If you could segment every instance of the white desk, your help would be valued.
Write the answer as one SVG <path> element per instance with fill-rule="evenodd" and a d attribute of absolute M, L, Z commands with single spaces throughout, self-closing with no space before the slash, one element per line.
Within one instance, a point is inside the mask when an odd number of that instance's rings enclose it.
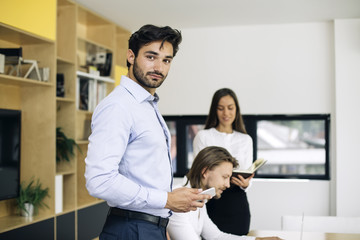
<path fill-rule="evenodd" d="M 325 233 L 307 232 L 303 232 L 302 240 L 360 240 L 360 233 L 358 234 L 333 233 Z M 273 231 L 251 230 L 248 235 L 249 236 L 263 237 L 276 236 L 286 240 L 300 240 L 300 237 L 301 233 L 300 232 L 284 231 Z"/>

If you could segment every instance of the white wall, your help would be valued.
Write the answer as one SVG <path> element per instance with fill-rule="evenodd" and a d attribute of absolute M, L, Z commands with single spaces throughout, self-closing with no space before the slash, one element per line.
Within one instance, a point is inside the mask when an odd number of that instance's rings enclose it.
<path fill-rule="evenodd" d="M 163 114 L 207 114 L 212 94 L 220 87 L 230 87 L 237 93 L 243 113 L 330 113 L 332 109 L 331 100 L 333 96 L 334 77 L 333 64 L 333 27 L 331 23 L 310 23 L 308 24 L 293 24 L 193 29 L 183 29 L 183 42 L 175 59 L 168 78 L 158 92 L 165 101 L 160 101 L 160 106 Z"/>
<path fill-rule="evenodd" d="M 183 42 L 173 64 L 169 77 L 158 91 L 161 99 L 160 108 L 163 115 L 200 114 L 207 114 L 212 96 L 215 90 L 224 87 L 232 88 L 238 96 L 243 114 L 263 114 L 330 113 L 332 117 L 332 139 L 335 139 L 335 101 L 338 105 L 347 105 L 354 97 L 338 102 L 335 98 L 335 79 L 334 26 L 332 22 L 320 22 L 318 23 L 246 26 L 194 29 L 182 29 L 183 37 Z M 335 203 L 337 198 L 339 202 L 350 203 L 359 209 L 351 200 L 344 201 L 353 193 L 352 183 L 343 177 L 342 182 L 350 189 L 345 191 L 345 196 L 336 198 L 335 183 L 335 177 L 330 181 L 300 181 L 296 182 L 288 181 L 270 181 L 257 179 L 248 194 L 250 202 L 252 215 L 251 229 L 280 229 L 280 217 L 285 214 L 328 215 L 336 213 L 336 208 L 343 208 Z M 335 173 L 335 141 L 332 141 L 332 152 L 331 157 L 332 177 Z M 354 106 L 344 110 L 346 118 L 350 116 Z M 351 39 L 352 28 L 349 33 L 349 37 L 342 40 L 344 44 Z M 346 134 L 342 140 L 344 145 L 348 143 Z M 351 86 L 355 87 L 356 83 L 352 82 Z M 349 157 L 347 163 L 354 159 Z M 344 89 L 347 83 L 341 84 Z M 345 172 L 346 166 L 342 165 Z M 344 151 L 350 148 L 344 147 Z"/>
<path fill-rule="evenodd" d="M 360 209 L 359 205 L 360 201 L 360 176 L 359 172 L 360 166 L 359 152 L 360 144 L 360 54 L 360 19 L 354 20 L 339 20 L 335 21 L 335 44 L 336 66 L 336 159 L 337 179 L 336 183 L 337 187 L 337 215 L 342 216 L 360 216 Z"/>
<path fill-rule="evenodd" d="M 281 215 L 296 215 L 301 216 L 302 214 L 316 216 L 325 216 L 329 215 L 330 203 L 329 199 L 330 193 L 329 181 L 283 180 L 276 180 L 254 179 L 252 187 L 249 191 L 248 196 L 252 218 L 251 219 L 251 229 L 271 230 L 281 230 Z"/>

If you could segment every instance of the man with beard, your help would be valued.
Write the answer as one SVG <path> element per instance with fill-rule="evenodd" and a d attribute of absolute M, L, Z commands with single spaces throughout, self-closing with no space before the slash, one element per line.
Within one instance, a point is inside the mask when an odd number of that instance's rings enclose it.
<path fill-rule="evenodd" d="M 167 76 L 172 61 L 178 50 L 178 46 L 182 39 L 180 31 L 167 27 L 159 27 L 151 25 L 145 25 L 132 35 L 129 40 L 129 48 L 127 54 L 128 75 L 121 78 L 121 84 L 112 91 L 95 109 L 92 119 L 92 133 L 89 139 L 88 153 L 85 160 L 86 164 L 85 176 L 87 189 L 92 196 L 106 200 L 110 208 L 100 239 L 142 239 L 153 240 L 166 239 L 166 228 L 171 211 L 178 212 L 187 212 L 201 207 L 205 204 L 199 200 L 210 199 L 209 195 L 199 195 L 199 189 L 182 188 L 172 191 L 172 176 L 170 152 L 170 134 L 165 122 L 158 109 L 159 96 L 154 92 L 163 82 Z"/>
<path fill-rule="evenodd" d="M 191 168 L 186 176 L 187 180 L 185 186 L 206 189 L 215 188 L 215 199 L 220 198 L 223 191 L 230 187 L 230 178 L 232 175 L 233 168 L 237 167 L 238 163 L 236 159 L 232 157 L 230 153 L 224 148 L 216 146 L 209 146 L 200 151 L 196 156 L 192 164 Z M 281 240 L 277 237 L 266 237 L 262 238 L 258 237 L 242 236 L 234 235 L 220 231 L 214 223 L 212 222 L 207 213 L 206 206 L 200 208 L 195 211 L 184 213 L 174 213 L 170 218 L 168 229 L 171 240 L 197 240 L 201 239 L 210 240 Z"/>

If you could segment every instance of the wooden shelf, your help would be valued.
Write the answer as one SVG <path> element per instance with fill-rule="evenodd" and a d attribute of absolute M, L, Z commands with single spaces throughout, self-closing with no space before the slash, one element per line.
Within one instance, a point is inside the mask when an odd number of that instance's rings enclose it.
<path fill-rule="evenodd" d="M 3 84 L 18 86 L 39 86 L 50 87 L 54 84 L 52 84 L 48 82 L 44 82 L 32 79 L 25 78 L 12 76 L 3 74 L 0 74 L 0 83 Z"/>
<path fill-rule="evenodd" d="M 14 215 L 3 217 L 0 218 L 0 231 L 3 232 L 8 231 L 25 226 L 48 219 L 53 217 L 53 215 L 51 214 L 44 214 L 39 211 L 39 214 L 34 216 L 31 218 L 23 217 L 19 215 Z"/>
<path fill-rule="evenodd" d="M 71 98 L 61 97 L 56 97 L 56 101 L 60 102 L 71 103 L 75 103 L 75 100 Z"/>
<path fill-rule="evenodd" d="M 77 112 L 78 114 L 87 115 L 91 115 L 94 113 L 91 111 L 83 110 L 79 110 L 78 108 Z"/>
<path fill-rule="evenodd" d="M 23 45 L 40 44 L 47 43 L 54 44 L 54 41 L 45 38 L 25 31 L 18 29 L 6 24 L 2 23 L 0 23 L 0 39 L 4 41 L 11 42 L 18 45 Z"/>
<path fill-rule="evenodd" d="M 74 208 L 62 209 L 64 210 L 60 213 L 55 214 L 55 216 L 58 216 L 56 217 L 61 216 L 74 211 L 75 210 L 76 210 L 75 206 Z"/>
<path fill-rule="evenodd" d="M 115 83 L 115 80 L 112 79 L 108 77 L 99 76 L 92 74 L 87 73 L 79 71 L 78 71 L 76 72 L 77 76 L 79 76 L 84 78 L 93 79 L 99 81 L 110 83 Z"/>
<path fill-rule="evenodd" d="M 89 141 L 87 140 L 76 140 L 76 143 L 79 145 L 88 145 L 89 143 Z"/>
<path fill-rule="evenodd" d="M 63 58 L 58 56 L 57 58 L 57 62 L 60 64 L 71 64 L 69 65 L 75 64 L 75 62 L 71 60 Z"/>
<path fill-rule="evenodd" d="M 66 175 L 75 174 L 75 170 L 59 170 L 61 171 L 58 171 L 57 170 L 56 175 Z"/>

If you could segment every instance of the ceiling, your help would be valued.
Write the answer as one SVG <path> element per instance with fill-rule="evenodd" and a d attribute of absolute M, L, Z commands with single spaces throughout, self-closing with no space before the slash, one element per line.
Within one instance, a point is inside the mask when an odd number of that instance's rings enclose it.
<path fill-rule="evenodd" d="M 168 25 L 172 27 L 180 29 L 189 28 L 217 27 L 239 25 L 295 23 L 327 21 L 334 19 L 353 18 L 360 18 L 360 0 L 100 0 L 75 0 L 78 4 L 82 5 L 100 15 L 133 32 L 145 24 L 152 24 L 161 26 Z"/>

